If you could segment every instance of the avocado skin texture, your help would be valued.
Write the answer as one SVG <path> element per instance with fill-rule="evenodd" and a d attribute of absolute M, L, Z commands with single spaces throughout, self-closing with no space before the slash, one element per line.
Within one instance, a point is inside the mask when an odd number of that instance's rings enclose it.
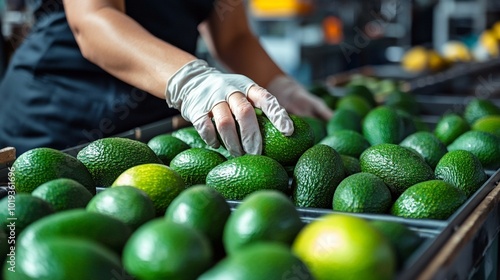
<path fill-rule="evenodd" d="M 487 180 L 487 176 L 478 158 L 470 152 L 462 150 L 450 151 L 442 157 L 435 169 L 435 173 L 436 179 L 440 179 L 449 183 L 462 190 L 469 197 L 480 188 L 483 183 Z"/>
<path fill-rule="evenodd" d="M 360 157 L 360 163 L 362 172 L 366 172 L 371 173 L 381 178 L 391 190 L 394 198 L 398 196 L 411 186 L 421 182 L 434 179 L 434 171 L 424 160 L 419 154 L 407 148 L 394 144 L 385 143 L 373 146 L 367 149 Z"/>
<path fill-rule="evenodd" d="M 301 207 L 327 208 L 331 208 L 334 193 L 336 188 L 345 177 L 345 168 L 341 157 L 339 153 L 329 146 L 322 144 L 317 144 L 306 151 L 299 159 L 294 169 L 292 185 L 293 195 L 293 199 L 296 206 Z"/>
<path fill-rule="evenodd" d="M 431 219 L 446 220 L 468 199 L 464 193 L 464 192 L 450 184 L 441 180 L 430 180 L 413 185 L 403 193 L 398 198 L 394 203 L 391 209 L 391 214 L 402 217 L 420 219 Z"/>
<path fill-rule="evenodd" d="M 460 150 L 465 150 L 470 152 L 477 156 L 485 169 L 496 170 L 500 167 L 500 138 L 493 134 L 481 131 L 468 131 L 460 136 L 452 143 L 447 147 L 449 151 Z"/>
<path fill-rule="evenodd" d="M 314 145 L 315 137 L 313 128 L 301 117 L 294 115 L 289 115 L 294 125 L 294 131 L 292 135 L 288 136 L 283 135 L 272 123 L 265 115 L 257 115 L 257 121 L 258 121 L 263 142 L 262 151 L 262 155 L 270 157 L 274 159 L 284 166 L 293 166 L 301 155 L 308 149 Z"/>
<path fill-rule="evenodd" d="M 362 123 L 362 133 L 371 145 L 375 145 L 384 143 L 399 144 L 405 134 L 404 126 L 404 122 L 396 110 L 386 106 L 381 106 L 370 111 L 364 119 Z"/>
<path fill-rule="evenodd" d="M 288 174 L 284 167 L 275 160 L 269 157 L 262 155 L 257 155 L 245 154 L 245 155 L 233 158 L 226 161 L 213 168 L 207 175 L 206 180 L 207 185 L 214 188 L 227 199 L 232 200 L 241 200 L 251 193 L 261 189 L 273 189 L 281 191 L 285 193 L 288 191 L 289 183 L 289 179 Z"/>

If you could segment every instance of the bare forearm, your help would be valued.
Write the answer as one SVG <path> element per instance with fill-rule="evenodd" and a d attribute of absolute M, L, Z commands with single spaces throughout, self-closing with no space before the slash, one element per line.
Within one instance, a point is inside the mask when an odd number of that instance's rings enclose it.
<path fill-rule="evenodd" d="M 245 9 L 244 1 L 241 0 L 231 1 L 233 9 L 222 17 L 215 13 L 200 27 L 200 31 L 208 46 L 212 54 L 216 56 L 224 65 L 234 72 L 243 74 L 249 77 L 261 86 L 266 87 L 272 79 L 278 75 L 283 74 L 282 70 L 275 64 L 262 47 L 257 39 L 251 31 L 248 22 Z"/>
<path fill-rule="evenodd" d="M 146 91 L 160 98 L 164 98 L 164 92 L 167 80 L 183 65 L 195 57 L 153 36 L 132 19 L 122 12 L 113 8 L 104 7 L 89 14 L 81 17 L 72 24 L 76 39 L 84 56 L 88 59 L 116 77 L 136 87 Z"/>

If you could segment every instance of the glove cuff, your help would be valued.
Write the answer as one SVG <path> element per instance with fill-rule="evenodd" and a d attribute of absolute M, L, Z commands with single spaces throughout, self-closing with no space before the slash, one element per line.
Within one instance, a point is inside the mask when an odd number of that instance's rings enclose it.
<path fill-rule="evenodd" d="M 206 61 L 200 59 L 196 59 L 189 62 L 184 65 L 171 76 L 167 83 L 165 91 L 165 98 L 166 102 L 170 108 L 180 109 L 182 104 L 183 96 L 183 92 L 182 87 L 187 84 L 194 77 L 209 70 L 210 67 Z"/>

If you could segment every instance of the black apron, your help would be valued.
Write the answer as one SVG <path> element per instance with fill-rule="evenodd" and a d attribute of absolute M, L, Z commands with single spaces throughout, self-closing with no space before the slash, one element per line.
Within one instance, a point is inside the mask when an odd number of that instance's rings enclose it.
<path fill-rule="evenodd" d="M 115 78 L 87 60 L 83 58 L 66 20 L 61 0 L 41 0 L 35 13 L 36 22 L 29 34 L 12 58 L 0 86 L 0 147 L 11 146 L 16 147 L 18 155 L 29 149 L 37 147 L 48 147 L 63 149 L 119 133 L 179 113 L 168 108 L 165 101 L 135 88 Z M 126 13 L 154 35 L 192 54 L 196 52 L 196 44 L 199 35 L 197 29 L 198 24 L 207 18 L 213 9 L 213 0 L 126 0 Z"/>

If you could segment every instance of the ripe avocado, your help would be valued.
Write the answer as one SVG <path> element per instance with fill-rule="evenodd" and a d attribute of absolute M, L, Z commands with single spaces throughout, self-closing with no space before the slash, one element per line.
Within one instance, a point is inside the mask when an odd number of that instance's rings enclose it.
<path fill-rule="evenodd" d="M 468 131 L 460 136 L 453 142 L 448 146 L 448 151 L 461 150 L 465 150 L 470 152 L 477 156 L 485 169 L 497 170 L 500 166 L 500 138 L 493 134 L 481 131 Z"/>
<path fill-rule="evenodd" d="M 137 165 L 149 163 L 157 163 L 162 164 L 161 160 L 148 145 L 139 141 L 125 138 L 111 137 L 97 140 L 92 142 L 80 151 L 77 155 L 77 159 L 83 163 L 91 173 L 94 180 L 98 186 L 105 187 L 111 186 L 115 180 L 121 173 L 130 168 Z"/>
<path fill-rule="evenodd" d="M 271 122 L 265 115 L 257 115 L 257 119 L 259 124 L 263 142 L 262 155 L 267 156 L 274 159 L 284 166 L 293 166 L 301 155 L 308 149 L 314 145 L 315 137 L 312 127 L 301 117 L 294 115 L 290 115 L 294 125 L 294 133 L 290 136 L 284 136 Z"/>
<path fill-rule="evenodd" d="M 230 159 L 220 164 L 214 168 L 207 174 L 206 181 L 207 185 L 214 188 L 222 194 L 226 199 L 237 200 L 243 199 L 249 194 L 257 190 L 264 189 L 273 189 L 286 192 L 289 184 L 289 178 L 287 172 L 284 167 L 275 160 L 267 156 L 261 155 L 256 155 L 246 154 L 244 155 Z"/>
<path fill-rule="evenodd" d="M 317 144 L 306 151 L 299 159 L 295 167 L 293 174 L 292 188 L 293 192 L 293 199 L 296 206 L 302 207 L 331 208 L 333 196 L 336 188 L 345 176 L 345 171 L 342 159 L 339 153 L 329 146 L 322 144 Z"/>
<path fill-rule="evenodd" d="M 55 149 L 42 147 L 29 150 L 18 157 L 13 164 L 12 168 L 13 176 L 16 180 L 15 184 L 17 192 L 24 192 L 31 193 L 35 188 L 44 183 L 54 179 L 65 178 L 73 179 L 79 182 L 93 194 L 96 194 L 96 185 L 91 174 L 84 164 L 74 157 L 61 151 Z"/>
<path fill-rule="evenodd" d="M 394 144 L 390 144 L 386 143 L 373 146 L 367 149 L 360 157 L 360 163 L 362 172 L 366 172 L 371 173 L 381 178 L 391 190 L 395 198 L 411 186 L 423 181 L 434 179 L 434 171 L 424 160 L 419 154 L 407 148 Z"/>
<path fill-rule="evenodd" d="M 466 201 L 467 197 L 461 190 L 450 184 L 441 180 L 430 180 L 428 181 L 421 182 L 410 187 L 397 198 L 392 207 L 391 212 L 393 215 L 408 218 L 433 219 L 446 220 Z"/>
<path fill-rule="evenodd" d="M 363 135 L 368 141 L 372 145 L 384 143 L 399 144 L 404 134 L 404 125 L 403 121 L 395 109 L 385 106 L 381 106 L 370 111 L 363 121 L 362 126 L 362 131 Z"/>
<path fill-rule="evenodd" d="M 487 180 L 487 176 L 478 158 L 470 152 L 463 150 L 455 150 L 444 155 L 438 163 L 435 169 L 435 173 L 436 179 L 440 179 L 445 181 L 464 191 L 467 197 L 469 197 L 480 188 L 483 183 Z"/>
<path fill-rule="evenodd" d="M 447 153 L 447 149 L 445 145 L 433 134 L 429 132 L 417 132 L 406 137 L 400 144 L 401 146 L 412 149 L 418 153 L 423 157 L 427 164 L 433 168 L 437 165 L 438 161 Z"/>

